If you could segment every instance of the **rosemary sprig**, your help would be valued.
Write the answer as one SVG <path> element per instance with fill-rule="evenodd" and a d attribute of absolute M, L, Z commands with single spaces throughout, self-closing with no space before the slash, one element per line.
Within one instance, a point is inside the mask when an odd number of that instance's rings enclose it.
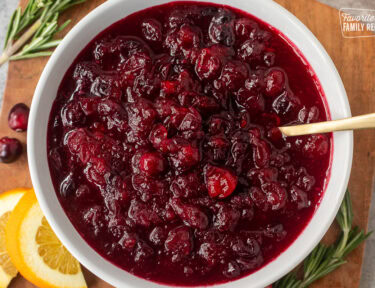
<path fill-rule="evenodd" d="M 361 230 L 358 227 L 352 228 L 352 221 L 353 217 L 352 206 L 349 192 L 347 190 L 344 200 L 336 217 L 336 219 L 341 229 L 341 234 L 337 241 L 330 246 L 319 244 L 304 261 L 303 266 L 302 277 L 298 277 L 295 271 L 289 273 L 271 286 L 274 288 L 305 288 L 317 280 L 328 274 L 342 265 L 346 263 L 345 258 L 348 254 L 370 236 L 371 232 L 366 234 Z"/>
<path fill-rule="evenodd" d="M 52 54 L 51 48 L 55 48 L 59 44 L 61 40 L 55 40 L 52 38 L 69 24 L 70 19 L 59 26 L 58 23 L 59 14 L 73 6 L 84 2 L 87 0 L 29 0 L 24 10 L 18 7 L 12 15 L 5 38 L 4 50 L 0 57 L 0 66 L 10 60 L 16 60 L 44 56 L 48 56 Z"/>

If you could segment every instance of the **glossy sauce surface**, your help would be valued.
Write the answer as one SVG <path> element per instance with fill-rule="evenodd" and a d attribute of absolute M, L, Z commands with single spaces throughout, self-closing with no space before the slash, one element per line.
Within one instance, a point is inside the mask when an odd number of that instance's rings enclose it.
<path fill-rule="evenodd" d="M 310 220 L 323 194 L 329 173 L 332 138 L 330 134 L 284 138 L 276 127 L 280 125 L 324 121 L 328 118 L 323 94 L 311 68 L 278 31 L 248 14 L 225 6 L 203 3 L 174 2 L 135 13 L 114 24 L 95 38 L 77 57 L 63 79 L 51 112 L 48 133 L 48 156 L 52 179 L 59 199 L 70 220 L 85 240 L 102 256 L 125 270 L 149 280 L 176 285 L 211 284 L 228 281 L 248 275 L 273 260 L 293 242 Z"/>

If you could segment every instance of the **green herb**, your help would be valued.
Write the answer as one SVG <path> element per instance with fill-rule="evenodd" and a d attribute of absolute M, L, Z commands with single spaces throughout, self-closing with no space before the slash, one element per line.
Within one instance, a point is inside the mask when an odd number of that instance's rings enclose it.
<path fill-rule="evenodd" d="M 58 23 L 59 14 L 72 6 L 85 2 L 87 0 L 29 0 L 24 11 L 19 6 L 13 14 L 10 21 L 4 44 L 4 50 L 0 57 L 0 66 L 10 60 L 16 60 L 44 56 L 48 56 L 52 54 L 51 48 L 55 48 L 59 44 L 61 40 L 55 40 L 52 38 L 69 24 L 70 19 L 59 26 Z"/>
<path fill-rule="evenodd" d="M 341 229 L 341 234 L 338 240 L 332 246 L 327 246 L 323 244 L 319 244 L 304 261 L 303 266 L 302 277 L 297 276 L 296 272 L 292 271 L 275 283 L 274 283 L 272 287 L 277 288 L 303 288 L 307 287 L 314 282 L 324 276 L 346 263 L 345 258 L 349 253 L 363 242 L 372 232 L 366 234 L 361 230 L 358 227 L 352 228 L 352 223 L 353 215 L 351 201 L 349 192 L 347 190 L 344 200 L 336 217 L 336 219 Z"/>

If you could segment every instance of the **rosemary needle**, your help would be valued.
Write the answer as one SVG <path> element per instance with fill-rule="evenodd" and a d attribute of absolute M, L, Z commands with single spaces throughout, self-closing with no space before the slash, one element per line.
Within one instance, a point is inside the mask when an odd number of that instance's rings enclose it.
<path fill-rule="evenodd" d="M 370 236 L 371 232 L 366 234 L 361 230 L 358 227 L 352 228 L 352 223 L 353 215 L 351 201 L 349 192 L 347 190 L 344 200 L 336 217 L 336 219 L 341 229 L 341 234 L 337 241 L 330 246 L 319 244 L 304 261 L 302 271 L 302 277 L 298 277 L 294 270 L 272 285 L 273 288 L 305 288 L 317 280 L 333 271 L 345 263 L 346 263 L 345 258 L 348 254 L 362 243 L 366 239 Z"/>
<path fill-rule="evenodd" d="M 0 57 L 0 66 L 10 60 L 15 60 L 38 57 L 44 56 L 48 56 L 52 54 L 51 48 L 55 48 L 59 44 L 61 40 L 53 40 L 55 35 L 66 27 L 70 23 L 70 19 L 59 26 L 58 21 L 60 13 L 75 5 L 85 2 L 87 0 L 29 0 L 24 10 L 19 7 L 14 11 L 9 23 L 4 45 L 4 50 Z"/>

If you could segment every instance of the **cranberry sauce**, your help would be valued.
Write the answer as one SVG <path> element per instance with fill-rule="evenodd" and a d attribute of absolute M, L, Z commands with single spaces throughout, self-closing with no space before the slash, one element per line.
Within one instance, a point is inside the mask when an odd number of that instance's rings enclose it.
<path fill-rule="evenodd" d="M 48 133 L 48 157 L 53 182 L 59 199 L 70 220 L 85 240 L 101 255 L 124 270 L 149 280 L 176 285 L 212 284 L 236 279 L 253 272 L 273 260 L 294 241 L 310 220 L 323 194 L 329 169 L 332 144 L 331 134 L 284 138 L 276 127 L 284 124 L 307 123 L 326 120 L 328 114 L 318 82 L 310 67 L 278 31 L 248 14 L 228 7 L 200 3 L 174 2 L 135 13 L 114 24 L 99 35 L 81 52 L 63 79 L 51 112 Z"/>

